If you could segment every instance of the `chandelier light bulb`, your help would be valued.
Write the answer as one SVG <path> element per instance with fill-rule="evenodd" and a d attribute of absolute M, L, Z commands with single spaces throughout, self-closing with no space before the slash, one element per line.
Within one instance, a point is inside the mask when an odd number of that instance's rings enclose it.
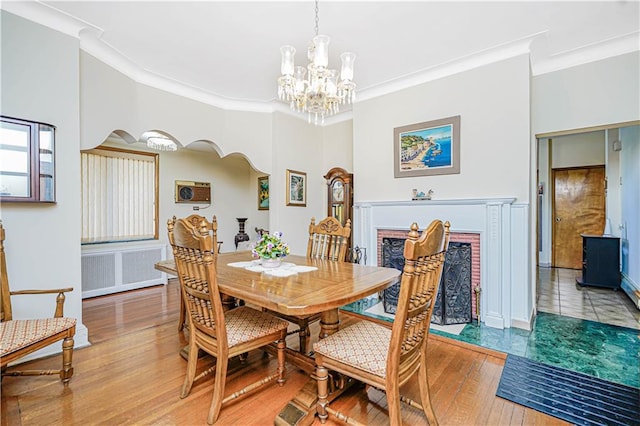
<path fill-rule="evenodd" d="M 293 75 L 294 71 L 294 57 L 296 50 L 293 46 L 285 45 L 280 48 L 282 58 L 281 67 L 281 73 L 283 76 L 287 76 Z"/>
<path fill-rule="evenodd" d="M 325 68 L 328 66 L 328 48 L 330 41 L 330 37 L 325 35 L 318 35 L 313 38 L 314 52 L 313 62 L 316 67 L 320 67 Z"/>
<path fill-rule="evenodd" d="M 353 52 L 344 52 L 340 56 L 342 62 L 341 73 L 341 80 L 349 80 L 349 81 L 353 80 L 354 68 L 354 63 L 356 56 Z"/>

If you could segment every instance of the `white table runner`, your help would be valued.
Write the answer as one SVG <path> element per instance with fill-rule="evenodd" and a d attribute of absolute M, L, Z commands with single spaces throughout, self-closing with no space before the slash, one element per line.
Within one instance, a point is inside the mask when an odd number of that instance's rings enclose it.
<path fill-rule="evenodd" d="M 255 260 L 253 261 L 237 262 L 229 263 L 228 266 L 242 268 L 255 272 L 265 273 L 265 274 L 274 276 L 283 277 L 294 275 L 298 273 L 308 272 L 311 271 L 319 269 L 313 266 L 299 265 L 295 265 L 294 263 L 286 262 L 282 262 L 280 266 L 276 268 L 266 268 L 261 265 L 260 260 Z"/>

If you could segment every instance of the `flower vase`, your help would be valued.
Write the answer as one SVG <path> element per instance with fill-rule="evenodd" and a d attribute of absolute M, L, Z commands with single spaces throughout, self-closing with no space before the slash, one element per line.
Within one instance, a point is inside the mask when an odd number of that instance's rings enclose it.
<path fill-rule="evenodd" d="M 282 261 L 281 258 L 263 258 L 261 262 L 262 267 L 265 268 L 276 268 L 280 266 Z"/>

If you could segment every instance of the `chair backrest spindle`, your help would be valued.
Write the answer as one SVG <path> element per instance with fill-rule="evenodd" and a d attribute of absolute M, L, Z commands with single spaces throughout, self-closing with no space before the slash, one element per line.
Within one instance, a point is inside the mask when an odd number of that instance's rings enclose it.
<path fill-rule="evenodd" d="M 420 235 L 418 231 L 418 225 L 413 223 L 404 248 L 405 264 L 401 279 L 399 300 L 392 332 L 391 341 L 400 343 L 391 345 L 387 361 L 387 372 L 395 372 L 399 369 L 406 371 L 419 366 L 421 355 L 426 356 L 426 346 L 431 318 L 440 281 L 446 252 L 449 242 L 449 222 L 433 221 L 427 229 Z"/>
<path fill-rule="evenodd" d="M 169 240 L 173 250 L 173 254 L 190 325 L 215 336 L 219 341 L 221 347 L 227 345 L 226 332 L 222 303 L 217 283 L 216 272 L 217 249 L 217 221 L 214 215 L 212 223 L 197 215 L 192 215 L 185 219 L 178 219 L 174 218 L 168 221 Z"/>
<path fill-rule="evenodd" d="M 307 251 L 307 257 L 314 258 L 338 261 L 346 261 L 347 249 L 348 242 L 351 232 L 351 222 L 349 219 L 343 228 L 338 220 L 332 217 L 328 217 L 320 221 L 317 226 L 313 217 L 309 226 L 309 237 Z"/>

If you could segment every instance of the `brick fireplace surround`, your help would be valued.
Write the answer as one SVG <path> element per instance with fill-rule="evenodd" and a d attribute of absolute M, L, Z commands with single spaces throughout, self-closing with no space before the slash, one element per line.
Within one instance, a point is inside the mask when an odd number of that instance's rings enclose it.
<path fill-rule="evenodd" d="M 488 326 L 501 329 L 512 327 L 531 329 L 535 305 L 535 287 L 532 280 L 529 216 L 529 205 L 525 203 L 515 203 L 515 198 L 430 200 L 418 201 L 389 201 L 355 202 L 354 207 L 353 247 L 367 248 L 367 264 L 378 265 L 381 239 L 386 236 L 393 238 L 406 238 L 411 223 L 417 222 L 422 231 L 434 218 L 451 222 L 451 241 L 467 242 L 466 238 L 472 240 L 472 287 L 480 284 L 480 321 Z"/>

